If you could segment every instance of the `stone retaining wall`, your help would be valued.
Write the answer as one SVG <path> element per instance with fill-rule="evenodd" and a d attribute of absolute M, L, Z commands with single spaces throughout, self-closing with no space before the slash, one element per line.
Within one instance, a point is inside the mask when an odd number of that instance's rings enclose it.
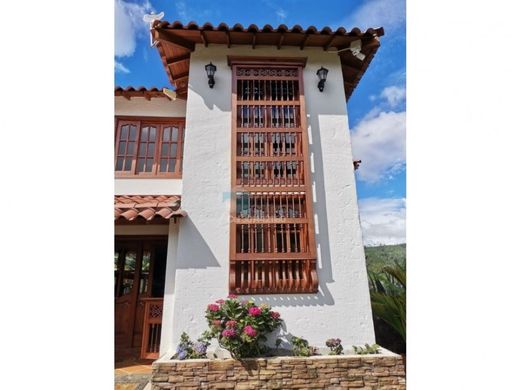
<path fill-rule="evenodd" d="M 167 389 L 189 390 L 200 389 L 234 389 L 238 390 L 255 389 L 372 389 L 398 390 L 405 389 L 405 374 L 403 360 L 399 355 L 365 355 L 363 356 L 319 356 L 306 358 L 292 357 L 287 357 L 235 360 L 230 359 L 222 360 L 212 360 L 202 359 L 182 361 L 176 360 L 168 360 L 153 362 L 152 390 Z"/>

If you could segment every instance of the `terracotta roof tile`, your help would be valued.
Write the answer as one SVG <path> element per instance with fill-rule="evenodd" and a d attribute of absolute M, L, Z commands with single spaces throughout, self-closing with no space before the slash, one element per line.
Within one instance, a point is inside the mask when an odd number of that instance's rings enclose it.
<path fill-rule="evenodd" d="M 181 209 L 181 197 L 176 195 L 119 195 L 114 197 L 114 203 L 115 221 L 122 218 L 131 221 L 139 217 L 149 221 L 156 217 L 161 217 L 165 219 L 169 219 L 175 216 L 186 216 L 186 212 Z"/>
<path fill-rule="evenodd" d="M 120 86 L 116 86 L 114 90 L 114 96 L 122 96 L 130 100 L 131 98 L 136 97 L 143 97 L 149 99 L 153 97 L 156 98 L 166 98 L 171 99 L 162 92 L 162 88 L 160 89 L 156 87 L 147 88 L 142 86 L 136 88 L 132 86 L 127 86 L 129 87 L 124 88 Z"/>

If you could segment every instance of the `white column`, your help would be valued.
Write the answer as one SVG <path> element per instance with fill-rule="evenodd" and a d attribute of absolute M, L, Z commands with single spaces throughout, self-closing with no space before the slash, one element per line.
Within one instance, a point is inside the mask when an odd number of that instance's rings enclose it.
<path fill-rule="evenodd" d="M 173 354 L 173 349 L 174 345 L 172 337 L 173 327 L 173 309 L 174 299 L 175 267 L 177 252 L 178 240 L 179 222 L 175 223 L 171 218 L 169 226 L 168 241 L 166 267 L 165 282 L 162 323 L 160 351 L 160 356 L 171 353 Z"/>

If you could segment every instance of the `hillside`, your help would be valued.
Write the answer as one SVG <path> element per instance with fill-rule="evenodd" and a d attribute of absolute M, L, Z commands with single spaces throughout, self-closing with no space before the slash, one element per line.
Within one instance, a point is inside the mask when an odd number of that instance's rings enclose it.
<path fill-rule="evenodd" d="M 385 245 L 381 246 L 365 247 L 365 253 L 367 264 L 367 270 L 375 272 L 379 272 L 385 265 L 393 263 L 395 261 L 402 262 L 406 262 L 406 244 L 400 244 L 398 245 Z"/>

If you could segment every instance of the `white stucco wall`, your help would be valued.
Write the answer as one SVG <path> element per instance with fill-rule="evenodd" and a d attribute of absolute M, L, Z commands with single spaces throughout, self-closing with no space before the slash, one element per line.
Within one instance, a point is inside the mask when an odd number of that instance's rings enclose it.
<path fill-rule="evenodd" d="M 174 223 L 174 221 L 170 219 L 167 253 L 166 267 L 165 284 L 162 322 L 161 335 L 160 356 L 161 356 L 168 352 L 175 342 L 172 338 L 173 334 L 173 315 L 174 299 L 175 281 L 176 259 L 178 244 L 178 239 L 179 223 Z"/>
<path fill-rule="evenodd" d="M 186 111 L 186 100 L 177 99 L 173 101 L 171 101 L 165 98 L 151 98 L 149 101 L 144 98 L 138 97 L 134 97 L 129 100 L 122 96 L 115 96 L 115 116 L 144 116 L 167 117 L 185 117 Z"/>
<path fill-rule="evenodd" d="M 187 211 L 188 217 L 181 219 L 176 263 L 172 334 L 166 337 L 172 349 L 184 330 L 196 339 L 207 327 L 203 315 L 207 304 L 228 295 L 229 251 L 229 199 L 231 167 L 231 70 L 227 64 L 227 55 L 276 56 L 309 57 L 303 73 L 309 131 L 314 202 L 318 256 L 319 294 L 268 295 L 252 296 L 255 301 L 268 303 L 281 313 L 286 325 L 286 333 L 305 337 L 312 345 L 323 346 L 327 338 L 340 337 L 345 345 L 375 342 L 358 211 L 350 141 L 339 57 L 319 49 L 275 48 L 257 48 L 253 52 L 249 46 L 227 48 L 218 44 L 205 48 L 198 44 L 190 63 L 190 80 L 186 112 L 186 133 L 184 150 L 183 209 Z M 212 90 L 208 86 L 204 65 L 211 61 L 217 66 L 216 85 Z M 328 78 L 323 94 L 318 91 L 316 72 L 321 65 L 329 69 Z"/>
<path fill-rule="evenodd" d="M 115 195 L 182 195 L 182 179 L 141 179 L 115 178 L 114 191 Z"/>

